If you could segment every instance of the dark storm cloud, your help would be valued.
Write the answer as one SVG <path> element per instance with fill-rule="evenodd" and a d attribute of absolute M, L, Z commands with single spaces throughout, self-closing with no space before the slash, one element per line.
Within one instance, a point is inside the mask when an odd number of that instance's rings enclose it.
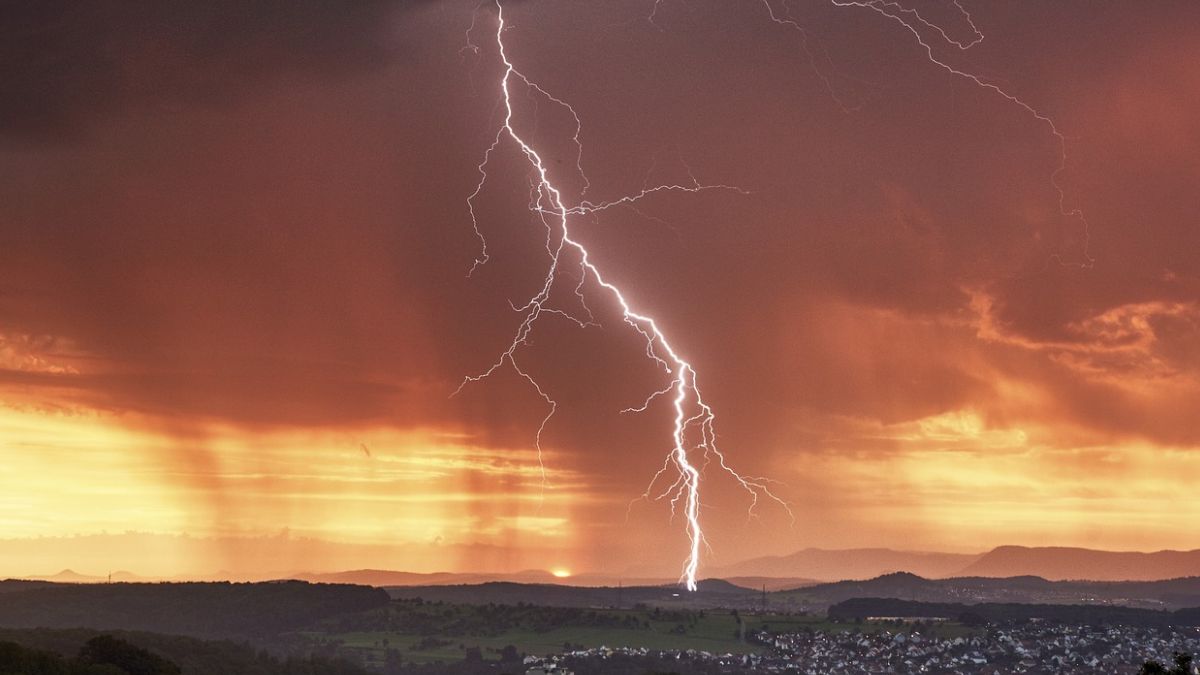
<path fill-rule="evenodd" d="M 843 112 L 804 57 L 794 31 L 770 23 L 754 3 L 693 2 L 688 21 L 664 13 L 665 32 L 647 23 L 644 3 L 548 3 L 511 14 L 511 54 L 531 77 L 576 106 L 583 121 L 584 161 L 598 199 L 635 191 L 649 180 L 730 182 L 752 191 L 656 199 L 580 221 L 577 232 L 638 304 L 658 316 L 700 372 L 726 432 L 752 462 L 809 450 L 791 420 L 853 416 L 895 424 L 973 405 L 1006 421 L 1042 414 L 1007 402 L 1000 378 L 1064 402 L 1045 414 L 1114 434 L 1137 431 L 1176 443 L 1195 436 L 1178 414 L 1149 425 L 1155 397 L 1088 382 L 1095 373 L 1146 372 L 1139 355 L 1081 352 L 1062 345 L 1102 342 L 1095 319 L 1121 307 L 1196 299 L 1195 154 L 1195 119 L 1183 114 L 1196 90 L 1184 9 L 1136 12 L 1111 3 L 1103 13 L 1034 7 L 978 16 L 990 37 L 963 60 L 1006 80 L 1068 130 L 1070 158 L 1061 183 L 1091 219 L 1092 269 L 1059 266 L 1054 256 L 1078 260 L 1078 222 L 1061 215 L 1051 178 L 1058 161 L 1055 138 L 1023 109 L 929 65 L 908 35 L 866 10 L 814 8 L 810 27 L 834 66 L 868 95 L 858 112 Z M 545 263 L 541 227 L 525 209 L 527 169 L 510 147 L 500 149 L 479 207 L 494 259 L 468 280 L 465 273 L 477 252 L 464 201 L 478 182 L 475 165 L 494 131 L 496 58 L 487 37 L 492 14 L 479 12 L 478 56 L 462 52 L 474 2 L 409 13 L 412 3 L 244 2 L 8 5 L 2 38 L 5 130 L 25 136 L 74 134 L 74 144 L 22 145 L 0 157 L 0 321 L 6 334 L 55 337 L 81 374 L 3 376 L 15 386 L 71 391 L 90 405 L 256 425 L 386 423 L 467 428 L 490 445 L 527 444 L 545 408 L 512 373 L 449 398 L 462 376 L 488 368 L 516 326 L 508 302 L 527 297 Z M 540 325 L 522 357 L 563 403 L 547 437 L 616 482 L 614 452 L 656 463 L 662 439 L 654 417 L 630 421 L 615 414 L 661 384 L 610 305 L 596 299 L 604 328 L 584 332 L 565 322 Z M 523 93 L 518 103 L 537 108 L 537 140 L 563 183 L 576 190 L 569 119 L 552 105 Z M 1193 324 L 1153 313 L 1156 341 L 1145 352 L 1194 377 Z M 1004 340 L 976 340 L 972 298 L 988 296 Z M 1127 30 L 1129 22 L 1170 39 L 1149 47 Z M 1146 75 L 1170 67 L 1169 87 Z M 1071 32 L 1083 14 L 1089 30 Z"/>
<path fill-rule="evenodd" d="M 136 0 L 132 2 L 49 0 L 45 2 L 4 2 L 0 9 L 0 129 L 3 133 L 49 137 L 75 132 L 122 106 L 170 107 L 225 104 L 261 86 L 286 77 L 335 77 L 384 66 L 402 51 L 395 22 L 400 9 L 426 3 L 398 0 L 370 0 L 349 3 L 330 0 L 218 0 L 210 2 Z"/>

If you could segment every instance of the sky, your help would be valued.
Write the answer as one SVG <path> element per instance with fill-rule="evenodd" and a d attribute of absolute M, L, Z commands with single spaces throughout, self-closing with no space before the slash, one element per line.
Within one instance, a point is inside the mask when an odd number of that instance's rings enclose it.
<path fill-rule="evenodd" d="M 489 261 L 468 274 L 481 252 L 466 199 L 481 185 L 479 164 L 503 120 L 494 6 L 458 1 L 76 3 L 57 0 L 0 8 L 0 574 L 128 569 L 154 575 L 388 567 L 418 571 L 512 571 L 531 568 L 674 576 L 687 553 L 686 529 L 650 482 L 671 449 L 671 406 L 660 399 L 642 413 L 621 413 L 667 383 L 609 295 L 593 284 L 582 289 L 598 327 L 545 316 L 516 354 L 522 366 L 558 404 L 535 447 L 547 404 L 511 367 L 455 391 L 504 352 L 547 268 L 544 226 L 530 209 L 530 168 L 511 141 L 495 148 L 473 208 Z M 721 471 L 707 470 L 702 485 L 703 567 L 810 547 L 870 547 L 977 552 L 1002 544 L 1082 546 L 1122 550 L 1199 549 L 1200 360 L 1200 6 L 1192 3 L 918 1 L 870 6 L 717 0 L 522 1 L 505 3 L 507 55 L 541 91 L 520 85 L 513 98 L 519 123 L 569 204 L 613 200 L 656 185 L 722 185 L 728 188 L 655 193 L 635 203 L 571 218 L 572 232 L 639 311 L 652 316 L 696 370 L 729 463 L 743 474 L 766 477 L 789 509 L 750 496 Z M 581 313 L 568 289 L 559 309 Z"/>

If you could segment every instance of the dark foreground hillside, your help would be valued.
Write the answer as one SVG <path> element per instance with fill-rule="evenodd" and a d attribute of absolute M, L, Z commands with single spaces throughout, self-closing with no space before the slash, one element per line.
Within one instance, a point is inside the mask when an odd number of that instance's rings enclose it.
<path fill-rule="evenodd" d="M 145 631 L 202 637 L 254 639 L 301 629 L 328 618 L 384 607 L 390 602 L 386 591 L 369 587 L 288 581 L 276 583 L 264 583 L 60 584 L 36 587 L 4 593 L 0 608 L 0 627 L 19 628 L 85 628 Z"/>
<path fill-rule="evenodd" d="M 0 674 L 12 675 L 368 675 L 366 670 L 343 661 L 319 657 L 277 658 L 243 644 L 227 641 L 206 641 L 187 637 L 131 632 L 101 633 L 85 629 L 67 630 L 34 629 L 22 630 L 0 629 Z"/>

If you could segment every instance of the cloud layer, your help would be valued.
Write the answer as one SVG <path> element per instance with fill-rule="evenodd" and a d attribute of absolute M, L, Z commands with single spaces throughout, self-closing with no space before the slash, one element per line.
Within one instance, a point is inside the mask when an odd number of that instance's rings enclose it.
<path fill-rule="evenodd" d="M 989 37 L 971 51 L 938 55 L 1003 85 L 1055 119 L 1068 137 L 1063 206 L 1052 181 L 1060 150 L 1045 124 L 1001 98 L 929 64 L 909 34 L 871 11 L 818 6 L 796 17 L 809 32 L 808 57 L 798 32 L 774 23 L 756 3 L 665 3 L 651 25 L 645 3 L 521 3 L 506 38 L 526 74 L 579 110 L 590 199 L 610 199 L 651 184 L 691 180 L 739 185 L 747 191 L 664 196 L 580 219 L 575 229 L 636 304 L 655 314 L 699 371 L 731 459 L 750 473 L 775 476 L 803 518 L 792 530 L 783 514 L 764 509 L 761 524 L 745 528 L 746 497 L 714 476 L 706 508 L 719 559 L 815 545 L 892 544 L 973 550 L 1002 542 L 1195 547 L 1165 528 L 1152 537 L 1133 524 L 1168 515 L 1111 494 L 1128 487 L 1113 466 L 1135 467 L 1146 491 L 1174 490 L 1200 443 L 1200 227 L 1196 226 L 1200 85 L 1192 3 L 977 7 L 974 20 Z M 466 466 L 445 493 L 476 495 L 453 534 L 454 543 L 503 543 L 502 518 L 568 519 L 558 540 L 572 567 L 613 567 L 631 558 L 669 570 L 673 552 L 641 554 L 646 543 L 680 535 L 662 504 L 633 504 L 667 450 L 666 411 L 619 415 L 662 384 L 609 303 L 592 299 L 602 327 L 584 330 L 566 321 L 539 325 L 521 359 L 561 404 L 545 435 L 553 460 L 550 493 L 524 473 L 544 404 L 511 373 L 450 396 L 463 377 L 488 367 L 517 325 L 508 303 L 527 296 L 547 263 L 523 165 L 512 147 L 499 148 L 478 206 L 492 261 L 468 278 L 477 247 L 464 201 L 478 183 L 477 163 L 498 122 L 493 13 L 469 3 L 313 2 L 152 3 L 86 8 L 55 2 L 2 10 L 0 59 L 0 401 L 12 417 L 0 440 L 32 477 L 91 419 L 120 434 L 148 434 L 122 461 L 149 462 L 147 487 L 111 486 L 147 496 L 172 485 L 170 515 L 139 529 L 212 533 L 277 530 L 281 523 L 324 536 L 339 529 L 333 517 L 313 521 L 294 505 L 326 493 L 326 482 L 303 482 L 330 433 L 347 440 L 345 462 L 429 460 L 397 434 L 449 435 L 462 460 L 508 453 L 520 488 Z M 532 91 L 519 104 L 568 199 L 581 198 L 569 116 Z M 411 528 L 428 515 L 370 481 L 339 493 L 377 542 L 391 523 L 399 541 L 434 537 Z M 65 496 L 37 521 L 54 534 L 120 525 L 120 508 L 100 524 L 75 521 Z M 1043 528 L 1008 507 L 1019 498 L 1050 514 Z M 244 464 L 261 464 L 258 488 L 239 479 Z M 254 517 L 260 499 L 279 508 Z"/>

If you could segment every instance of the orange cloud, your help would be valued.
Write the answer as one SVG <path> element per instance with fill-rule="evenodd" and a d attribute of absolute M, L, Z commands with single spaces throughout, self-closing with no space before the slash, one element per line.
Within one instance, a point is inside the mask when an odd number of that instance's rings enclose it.
<path fill-rule="evenodd" d="M 301 536 L 381 549 L 438 544 L 446 547 L 484 545 L 568 548 L 575 533 L 568 525 L 573 510 L 588 496 L 578 476 L 553 464 L 559 457 L 546 452 L 545 487 L 535 451 L 477 448 L 462 438 L 435 432 L 368 428 L 347 432 L 244 432 L 233 429 L 212 429 L 204 436 L 204 451 L 213 459 L 201 475 L 188 465 L 162 461 L 179 440 L 140 429 L 135 419 L 99 414 L 69 416 L 0 408 L 0 438 L 5 439 L 6 465 L 0 476 L 0 529 L 6 538 L 57 537 L 83 533 L 136 531 L 226 538 L 286 530 Z M 210 551 L 205 560 L 210 573 L 220 569 L 252 573 L 236 541 Z M 407 559 L 408 566 L 429 569 L 458 562 L 416 558 Z M 278 560 L 279 564 L 326 567 L 326 560 Z M 361 439 L 370 439 L 371 458 L 357 450 Z M 198 505 L 220 503 L 220 513 L 207 512 Z M 171 575 L 170 567 L 138 572 Z M 28 574 L 39 570 L 8 568 L 3 572 Z M 198 561 L 188 561 L 194 573 Z"/>

